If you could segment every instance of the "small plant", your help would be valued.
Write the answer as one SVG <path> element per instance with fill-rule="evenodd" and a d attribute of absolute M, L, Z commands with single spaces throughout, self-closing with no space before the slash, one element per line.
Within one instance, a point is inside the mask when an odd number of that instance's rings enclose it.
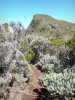
<path fill-rule="evenodd" d="M 66 42 L 62 39 L 51 38 L 50 41 L 50 45 L 55 46 L 60 46 L 64 45 L 64 47 Z"/>
<path fill-rule="evenodd" d="M 27 60 L 29 62 L 34 58 L 35 54 L 33 50 L 32 49 L 28 49 L 27 52 L 27 54 L 25 56 L 25 60 Z"/>
<path fill-rule="evenodd" d="M 14 67 L 12 70 L 12 73 L 15 74 L 17 73 L 17 68 Z"/>
<path fill-rule="evenodd" d="M 24 53 L 29 46 L 29 44 L 27 40 L 23 39 L 21 39 L 20 44 L 21 46 L 20 50 Z"/>
<path fill-rule="evenodd" d="M 75 56 L 75 36 L 74 36 L 66 42 L 66 46 L 70 48 L 68 48 L 69 55 L 74 56 Z"/>
<path fill-rule="evenodd" d="M 59 93 L 61 95 L 66 95 L 64 96 L 69 97 L 69 93 L 71 97 L 74 96 L 75 96 L 75 92 L 74 94 L 75 88 L 75 67 L 74 67 L 70 69 L 66 69 L 61 73 L 55 73 L 53 72 L 49 74 L 45 74 L 44 76 L 39 78 L 39 81 L 44 84 L 44 85 L 47 89 L 47 90 L 56 94 L 57 93 Z"/>
<path fill-rule="evenodd" d="M 67 41 L 66 45 L 70 47 L 71 48 L 75 47 L 75 36 L 72 37 L 72 38 Z"/>
<path fill-rule="evenodd" d="M 6 28 L 8 28 L 8 23 L 4 23 L 3 26 Z"/>

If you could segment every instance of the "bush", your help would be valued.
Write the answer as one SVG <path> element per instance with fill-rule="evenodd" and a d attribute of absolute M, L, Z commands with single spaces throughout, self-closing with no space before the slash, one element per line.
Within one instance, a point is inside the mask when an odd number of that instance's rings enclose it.
<path fill-rule="evenodd" d="M 70 48 L 72 51 L 75 47 L 75 36 L 74 36 L 66 42 L 66 46 L 70 47 Z"/>
<path fill-rule="evenodd" d="M 42 59 L 41 57 L 40 61 L 35 65 L 43 72 L 49 73 L 54 72 L 59 72 L 60 70 L 60 61 L 56 58 L 58 57 L 52 56 L 51 56 L 49 54 L 45 55 Z"/>
<path fill-rule="evenodd" d="M 51 38 L 50 41 L 50 45 L 55 46 L 60 46 L 65 45 L 66 42 L 62 39 Z"/>
<path fill-rule="evenodd" d="M 67 48 L 68 46 L 67 50 L 69 57 L 69 63 L 70 65 L 74 65 L 75 63 L 75 36 L 72 37 L 72 38 L 67 41 L 66 46 Z"/>
<path fill-rule="evenodd" d="M 4 23 L 3 26 L 5 29 L 6 30 L 7 30 L 9 25 L 7 24 L 9 23 Z"/>
<path fill-rule="evenodd" d="M 27 54 L 25 56 L 25 61 L 26 59 L 29 63 L 32 59 L 33 61 L 33 59 L 35 55 L 34 51 L 32 49 L 28 49 L 27 52 Z"/>
<path fill-rule="evenodd" d="M 14 67 L 12 70 L 12 73 L 15 74 L 17 73 L 17 68 Z"/>
<path fill-rule="evenodd" d="M 66 69 L 61 73 L 57 73 L 59 74 L 55 73 L 45 74 L 44 76 L 39 78 L 39 82 L 43 83 L 45 87 L 46 87 L 48 91 L 53 92 L 56 94 L 59 93 L 61 95 L 66 95 L 66 97 L 73 96 L 75 96 L 75 67 L 71 68 L 73 69 Z"/>
<path fill-rule="evenodd" d="M 25 39 L 21 39 L 20 42 L 20 47 L 21 45 L 20 49 L 22 53 L 27 52 L 25 51 L 29 48 L 29 44 L 27 40 Z"/>

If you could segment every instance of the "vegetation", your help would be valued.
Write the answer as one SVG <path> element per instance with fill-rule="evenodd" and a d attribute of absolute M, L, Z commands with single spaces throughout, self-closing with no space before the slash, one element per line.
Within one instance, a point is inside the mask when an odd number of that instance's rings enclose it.
<path fill-rule="evenodd" d="M 33 61 L 33 59 L 35 55 L 34 51 L 32 49 L 28 49 L 27 52 L 27 54 L 25 56 L 25 61 L 26 59 L 29 63 L 32 59 Z"/>
<path fill-rule="evenodd" d="M 44 76 L 39 78 L 39 82 L 44 84 L 44 85 L 47 89 L 49 91 L 53 93 L 53 95 L 57 94 L 58 93 L 61 95 L 66 95 L 64 96 L 69 97 L 73 96 L 71 97 L 75 96 L 75 66 L 71 69 L 66 69 L 61 73 L 57 73 L 59 74 L 52 72 L 54 73 L 46 74 Z"/>
<path fill-rule="evenodd" d="M 3 25 L 7 30 L 8 26 L 8 23 L 4 23 Z"/>
<path fill-rule="evenodd" d="M 41 70 L 44 75 L 45 76 L 43 76 L 39 78 L 39 82 L 44 84 L 42 85 L 46 86 L 41 90 L 40 88 L 39 97 L 40 98 L 46 97 L 43 99 L 48 100 L 55 100 L 49 97 L 53 96 L 57 96 L 55 95 L 58 94 L 66 96 L 67 98 L 71 96 L 73 97 L 74 96 L 75 98 L 75 66 L 73 66 L 75 63 L 75 24 L 73 24 L 63 21 L 59 21 L 49 16 L 45 15 L 35 15 L 27 30 L 26 31 L 20 22 L 17 24 L 13 22 L 9 23 L 11 24 L 9 25 L 6 23 L 0 25 L 0 64 L 1 70 L 0 72 L 2 76 L 0 77 L 4 77 L 4 81 L 6 75 L 6 80 L 8 79 L 7 70 L 8 72 L 11 70 L 10 74 L 12 75 L 12 73 L 17 74 L 15 73 L 20 74 L 21 71 L 22 75 L 22 76 L 26 77 L 30 80 L 27 81 L 30 81 L 32 76 L 30 76 L 31 73 L 29 69 L 28 63 L 36 64 L 34 65 L 40 70 Z M 44 88 L 47 94 L 48 92 L 48 95 L 45 95 L 44 93 Z M 10 65 L 15 66 L 13 69 Z M 29 33 L 31 34 L 27 34 L 27 32 Z M 11 32 L 11 36 L 10 34 Z M 25 56 L 25 60 L 24 58 Z M 26 63 L 25 61 L 26 59 Z M 40 96 L 41 93 L 41 97 Z M 61 100 L 63 100 L 62 98 Z"/>
<path fill-rule="evenodd" d="M 71 23 L 65 21 L 57 20 L 53 18 L 50 16 L 41 14 L 41 15 L 38 14 L 34 16 L 31 23 L 28 28 L 27 31 L 30 31 L 30 33 L 36 32 L 34 33 L 42 34 L 43 37 L 43 33 L 47 34 L 51 34 L 49 35 L 56 37 L 60 37 L 64 39 L 63 36 L 68 34 L 68 35 L 72 34 L 70 35 L 74 34 L 74 32 L 75 24 L 71 24 Z M 32 31 L 33 30 L 35 31 Z"/>
<path fill-rule="evenodd" d="M 27 40 L 25 39 L 21 39 L 20 41 L 21 49 L 20 47 L 21 52 L 24 52 L 22 53 L 27 52 L 25 51 L 29 48 L 29 44 Z"/>
<path fill-rule="evenodd" d="M 50 38 L 50 45 L 55 46 L 64 46 L 66 42 L 62 39 L 52 38 Z"/>
<path fill-rule="evenodd" d="M 67 41 L 66 45 L 70 47 L 71 48 L 75 48 L 75 36 L 72 37 L 72 38 Z"/>
<path fill-rule="evenodd" d="M 69 48 L 69 50 L 68 50 L 70 57 L 72 55 L 75 59 L 75 36 L 74 36 L 66 42 L 66 46 L 70 47 Z M 74 62 L 75 62 L 75 61 L 74 60 Z"/>
<path fill-rule="evenodd" d="M 12 73 L 15 74 L 17 73 L 17 68 L 15 66 L 12 70 Z"/>

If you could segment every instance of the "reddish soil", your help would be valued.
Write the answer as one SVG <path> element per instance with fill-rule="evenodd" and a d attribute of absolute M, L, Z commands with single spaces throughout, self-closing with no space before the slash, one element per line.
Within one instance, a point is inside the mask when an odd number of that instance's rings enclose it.
<path fill-rule="evenodd" d="M 36 80 L 38 80 L 38 77 L 44 74 L 38 70 L 34 65 L 31 65 L 32 73 L 34 80 L 35 78 L 35 83 L 33 82 L 27 85 L 25 89 L 25 93 L 24 94 L 22 100 L 35 100 L 38 95 L 38 94 L 33 91 L 35 89 L 39 89 L 43 87 L 41 86 L 40 86 Z"/>
<path fill-rule="evenodd" d="M 31 65 L 32 73 L 34 78 L 35 77 L 37 80 L 38 78 L 39 77 L 43 75 L 44 74 L 33 65 Z"/>
<path fill-rule="evenodd" d="M 36 89 L 40 89 L 42 87 L 32 85 L 31 83 L 27 88 L 26 90 L 25 88 L 25 92 L 23 96 L 22 100 L 35 100 L 38 95 L 37 93 L 32 90 Z"/>

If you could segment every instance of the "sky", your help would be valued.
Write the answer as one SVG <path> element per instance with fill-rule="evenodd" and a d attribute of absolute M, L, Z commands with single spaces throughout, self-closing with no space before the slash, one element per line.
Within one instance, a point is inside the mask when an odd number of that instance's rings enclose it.
<path fill-rule="evenodd" d="M 75 23 L 75 0 L 0 0 L 0 23 L 8 22 L 9 23 L 11 21 L 18 22 L 18 21 L 22 22 L 25 27 L 29 27 L 28 26 L 30 23 L 33 17 L 33 15 L 38 14 L 44 14 L 49 15 L 57 19 L 61 20 L 65 20 L 70 22 Z"/>

